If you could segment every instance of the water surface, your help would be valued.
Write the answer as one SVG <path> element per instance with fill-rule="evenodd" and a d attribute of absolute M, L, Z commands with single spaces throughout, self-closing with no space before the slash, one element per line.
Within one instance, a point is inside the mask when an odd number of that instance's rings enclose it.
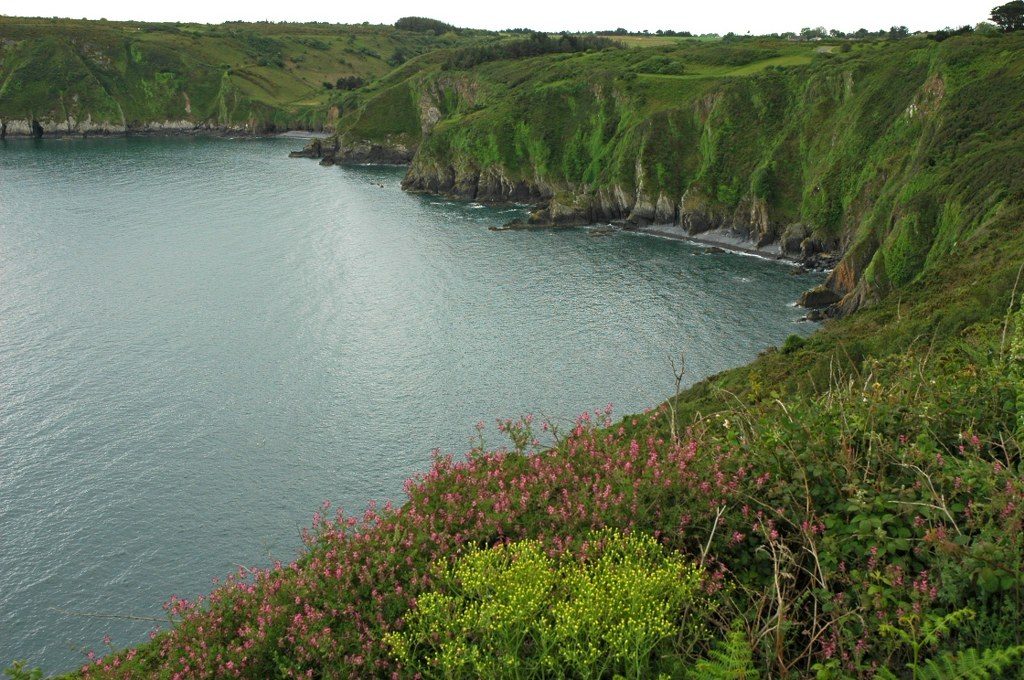
<path fill-rule="evenodd" d="M 705 255 L 698 246 L 627 234 L 596 238 L 583 231 L 493 233 L 486 228 L 517 216 L 517 212 L 403 194 L 398 168 L 330 168 L 285 157 L 295 140 L 146 139 L 48 140 L 0 144 L 0 667 L 20 657 L 53 671 L 75 667 L 109 633 L 117 647 L 143 640 L 152 622 L 78 616 L 64 612 L 159 617 L 169 595 L 195 596 L 238 565 L 291 559 L 313 511 L 325 498 L 356 511 L 370 498 L 400 500 L 403 479 L 428 467 L 431 448 L 462 451 L 476 421 L 531 412 L 564 419 L 611 402 L 620 414 L 655 405 L 673 390 L 668 356 L 686 352 L 690 381 L 741 363 L 793 332 L 809 332 L 790 303 L 815 281 L 782 265 L 737 255 Z"/>

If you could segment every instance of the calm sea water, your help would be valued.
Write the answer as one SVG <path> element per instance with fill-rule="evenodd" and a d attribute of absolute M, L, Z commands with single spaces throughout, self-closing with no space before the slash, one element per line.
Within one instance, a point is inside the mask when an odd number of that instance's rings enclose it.
<path fill-rule="evenodd" d="M 104 139 L 0 144 L 0 668 L 19 657 L 52 671 L 75 667 L 109 633 L 117 647 L 143 640 L 153 623 L 79 614 L 161 617 L 161 604 L 172 594 L 191 597 L 237 566 L 291 559 L 314 509 L 325 499 L 357 511 L 370 498 L 400 500 L 402 480 L 428 467 L 431 448 L 464 451 L 475 421 L 532 412 L 564 419 L 611 402 L 620 414 L 655 405 L 673 390 L 668 356 L 686 352 L 690 380 L 745 362 L 791 333 L 810 332 L 790 303 L 814 281 L 777 264 L 737 255 L 709 256 L 691 245 L 626 234 L 595 239 L 585 231 L 496 233 L 486 230 L 518 213 L 403 194 L 398 168 L 327 168 L 285 157 L 297 140 Z"/>

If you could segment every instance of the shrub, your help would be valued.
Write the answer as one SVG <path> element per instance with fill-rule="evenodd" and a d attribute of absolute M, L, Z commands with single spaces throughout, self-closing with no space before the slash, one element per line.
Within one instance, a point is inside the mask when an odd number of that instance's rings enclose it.
<path fill-rule="evenodd" d="M 365 84 L 365 80 L 359 76 L 351 75 L 338 78 L 334 86 L 339 90 L 347 91 L 357 89 L 361 87 Z"/>
<path fill-rule="evenodd" d="M 457 31 L 458 29 L 454 26 L 434 19 L 421 17 L 404 17 L 397 20 L 394 25 L 397 29 L 414 32 L 432 33 L 435 35 L 441 35 L 450 31 Z"/>
<path fill-rule="evenodd" d="M 24 661 L 15 661 L 11 666 L 4 670 L 4 676 L 13 680 L 42 680 L 43 676 L 42 670 L 38 668 L 28 668 Z"/>
<path fill-rule="evenodd" d="M 589 35 L 575 35 L 564 33 L 553 39 L 545 33 L 533 33 L 527 38 L 511 40 L 500 43 L 459 49 L 449 56 L 443 65 L 444 69 L 468 69 L 483 63 L 508 59 L 517 59 L 550 54 L 584 52 L 590 50 L 603 50 L 621 47 L 609 38 Z"/>
<path fill-rule="evenodd" d="M 404 632 L 390 634 L 385 638 L 407 670 L 447 678 L 570 676 L 581 677 L 654 677 L 672 654 L 671 640 L 682 633 L 692 642 L 705 634 L 700 621 L 710 607 L 701 587 L 703 572 L 676 553 L 668 554 L 652 536 L 606 530 L 589 535 L 578 552 L 558 559 L 549 556 L 540 542 L 530 540 L 471 550 L 450 567 L 443 563 L 438 567 L 439 588 L 420 597 Z"/>
<path fill-rule="evenodd" d="M 786 339 L 781 349 L 782 354 L 790 354 L 801 348 L 806 344 L 806 340 L 802 336 L 795 334 L 791 334 Z"/>

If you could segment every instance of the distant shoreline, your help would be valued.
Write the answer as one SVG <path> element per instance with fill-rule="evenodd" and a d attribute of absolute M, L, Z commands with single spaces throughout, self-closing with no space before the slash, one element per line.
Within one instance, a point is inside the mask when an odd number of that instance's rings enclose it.
<path fill-rule="evenodd" d="M 804 262 L 799 258 L 784 254 L 778 243 L 774 242 L 762 248 L 756 247 L 753 242 L 728 229 L 716 229 L 692 235 L 679 225 L 669 224 L 653 224 L 642 227 L 625 229 L 622 231 L 663 238 L 670 240 L 683 241 L 740 254 L 756 257 L 767 260 L 778 261 L 803 266 Z"/>
<path fill-rule="evenodd" d="M 57 130 L 45 131 L 42 136 L 21 132 L 7 132 L 1 139 L 19 139 L 23 140 L 40 139 L 76 139 L 99 138 L 150 137 L 221 137 L 278 138 L 302 140 L 328 137 L 330 132 L 307 130 L 296 130 L 265 132 L 254 132 L 240 128 L 191 128 L 163 127 L 157 128 L 117 131 L 98 131 L 88 132 Z"/>

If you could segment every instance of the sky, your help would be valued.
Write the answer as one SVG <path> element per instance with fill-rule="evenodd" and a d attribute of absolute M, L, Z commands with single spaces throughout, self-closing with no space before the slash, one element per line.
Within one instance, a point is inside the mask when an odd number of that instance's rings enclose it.
<path fill-rule="evenodd" d="M 832 0 L 675 0 L 590 1 L 528 0 L 500 2 L 473 0 L 378 0 L 374 2 L 355 2 L 351 0 L 307 0 L 291 3 L 264 3 L 247 0 L 176 0 L 172 2 L 146 2 L 115 0 L 32 0 L 0 0 L 0 14 L 121 20 L 219 22 L 227 20 L 324 21 L 335 23 L 391 23 L 403 16 L 427 16 L 463 27 L 494 29 L 524 27 L 548 31 L 626 28 L 632 31 L 666 29 L 699 33 L 774 33 L 819 26 L 851 32 L 862 27 L 874 30 L 902 24 L 913 30 L 927 30 L 975 23 L 987 19 L 997 0 L 848 0 L 840 3 Z"/>

